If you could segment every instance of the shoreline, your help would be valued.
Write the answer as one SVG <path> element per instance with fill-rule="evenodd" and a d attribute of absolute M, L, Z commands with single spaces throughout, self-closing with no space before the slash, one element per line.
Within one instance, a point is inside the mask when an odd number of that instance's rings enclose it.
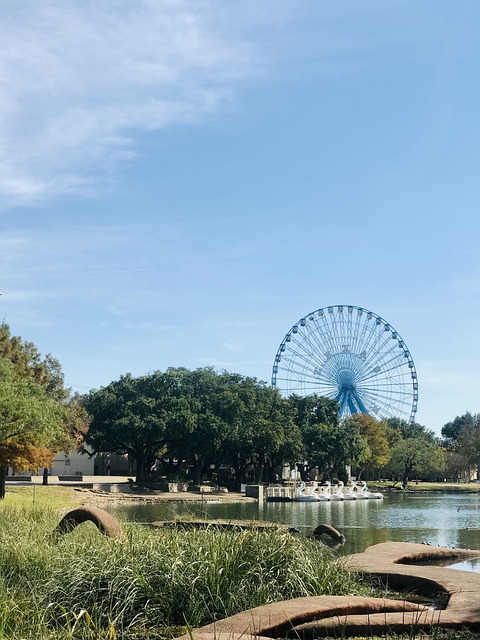
<path fill-rule="evenodd" d="M 40 503 L 56 508 L 72 508 L 77 505 L 104 507 L 164 504 L 187 504 L 200 506 L 204 504 L 226 504 L 259 503 L 256 497 L 248 497 L 240 492 L 213 492 L 209 493 L 189 492 L 169 492 L 144 489 L 134 493 L 121 491 L 122 487 L 110 482 L 108 487 L 96 486 L 67 483 L 61 483 L 44 486 L 35 483 L 19 482 L 7 483 L 5 500 L 0 501 L 0 506 L 17 505 L 28 505 Z M 401 494 L 405 496 L 426 495 L 431 492 L 432 497 L 446 494 L 473 495 L 480 493 L 480 484 L 474 483 L 422 483 L 418 485 L 410 485 L 406 490 L 389 488 L 382 483 L 372 482 L 368 484 L 372 490 L 380 490 L 388 501 L 389 496 Z"/>
<path fill-rule="evenodd" d="M 238 492 L 201 494 L 192 492 L 125 493 L 119 492 L 111 492 L 94 489 L 89 489 L 75 488 L 75 494 L 80 502 L 97 506 L 107 504 L 111 505 L 120 503 L 127 504 L 159 504 L 178 503 L 201 504 L 230 503 L 256 503 L 259 501 L 255 498 L 247 497 L 242 493 Z"/>
<path fill-rule="evenodd" d="M 258 503 L 258 498 L 248 497 L 240 492 L 215 492 L 209 493 L 187 492 L 166 492 L 156 491 L 134 492 L 108 491 L 97 488 L 87 488 L 75 487 L 74 492 L 79 502 L 96 506 L 115 504 L 159 504 L 178 503 L 201 504 L 230 503 Z M 476 484 L 432 483 L 425 483 L 409 486 L 406 490 L 399 487 L 386 487 L 373 482 L 368 485 L 373 489 L 381 491 L 385 496 L 401 494 L 405 495 L 426 494 L 474 494 L 480 492 L 480 485 Z"/>

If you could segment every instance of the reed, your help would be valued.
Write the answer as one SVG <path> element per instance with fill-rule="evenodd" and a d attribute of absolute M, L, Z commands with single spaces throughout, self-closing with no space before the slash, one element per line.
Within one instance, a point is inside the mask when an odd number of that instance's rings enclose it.
<path fill-rule="evenodd" d="M 347 571 L 342 561 L 327 546 L 280 532 L 240 531 L 151 529 L 143 526 L 124 523 L 127 537 L 123 542 L 102 536 L 91 523 L 86 523 L 57 541 L 50 535 L 59 519 L 58 513 L 48 509 L 5 509 L 0 521 L 0 637 L 13 640 L 81 638 L 149 638 L 155 629 L 157 637 L 173 627 L 184 625 L 196 627 L 252 607 L 297 596 L 352 593 L 366 595 L 373 591 Z"/>

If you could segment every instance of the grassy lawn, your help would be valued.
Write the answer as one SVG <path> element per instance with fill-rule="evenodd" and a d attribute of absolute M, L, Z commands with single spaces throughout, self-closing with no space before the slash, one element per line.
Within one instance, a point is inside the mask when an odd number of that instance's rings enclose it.
<path fill-rule="evenodd" d="M 475 482 L 469 483 L 439 482 L 422 482 L 410 481 L 405 492 L 413 493 L 418 492 L 441 492 L 464 493 L 475 493 L 480 492 L 480 484 Z M 368 484 L 369 489 L 377 488 L 380 490 L 385 490 L 392 487 L 393 483 L 390 481 L 369 481 Z M 397 483 L 394 490 L 404 491 L 403 490 L 400 483 Z"/>
<path fill-rule="evenodd" d="M 36 485 L 28 486 L 9 486 L 7 482 L 6 493 L 6 497 L 0 501 L 0 509 L 7 507 L 18 507 L 41 506 L 56 509 L 72 507 L 76 507 L 84 499 L 73 487 Z"/>

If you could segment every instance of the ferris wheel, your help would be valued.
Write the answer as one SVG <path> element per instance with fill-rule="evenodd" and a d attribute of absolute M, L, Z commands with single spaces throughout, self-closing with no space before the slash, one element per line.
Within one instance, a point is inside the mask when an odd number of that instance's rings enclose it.
<path fill-rule="evenodd" d="M 272 371 L 272 385 L 288 396 L 292 394 L 305 395 L 315 394 L 338 400 L 340 407 L 340 418 L 359 413 L 366 413 L 377 419 L 395 417 L 414 422 L 418 401 L 418 380 L 413 358 L 404 342 L 396 330 L 381 317 L 366 309 L 354 306 L 337 305 L 319 309 L 306 315 L 291 327 L 278 348 Z"/>

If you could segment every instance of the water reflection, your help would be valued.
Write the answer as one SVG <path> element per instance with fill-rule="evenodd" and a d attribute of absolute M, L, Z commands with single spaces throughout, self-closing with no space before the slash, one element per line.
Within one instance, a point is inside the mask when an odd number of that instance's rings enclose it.
<path fill-rule="evenodd" d="M 315 527 L 322 523 L 330 524 L 345 535 L 346 541 L 341 553 L 357 553 L 374 544 L 389 541 L 402 541 L 461 548 L 480 549 L 480 496 L 473 494 L 466 495 L 456 494 L 435 495 L 429 494 L 410 495 L 396 494 L 381 500 L 305 503 L 242 503 L 238 504 L 220 503 L 175 503 L 151 505 L 139 505 L 111 507 L 110 511 L 122 519 L 149 522 L 172 519 L 184 515 L 201 518 L 214 518 L 267 520 L 295 526 L 302 534 L 310 535 Z M 474 562 L 468 561 L 468 570 L 480 571 L 480 567 Z"/>
<path fill-rule="evenodd" d="M 480 572 L 480 559 L 472 559 L 448 565 L 451 568 L 460 570 L 469 571 Z"/>

